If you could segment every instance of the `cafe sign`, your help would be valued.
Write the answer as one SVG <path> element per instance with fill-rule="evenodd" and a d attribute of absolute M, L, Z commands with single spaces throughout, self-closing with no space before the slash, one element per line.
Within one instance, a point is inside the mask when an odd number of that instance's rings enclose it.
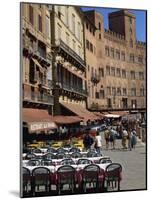
<path fill-rule="evenodd" d="M 53 122 L 32 122 L 34 123 L 30 123 L 28 124 L 29 132 L 34 132 L 46 130 L 52 129 L 56 128 L 56 124 Z"/>

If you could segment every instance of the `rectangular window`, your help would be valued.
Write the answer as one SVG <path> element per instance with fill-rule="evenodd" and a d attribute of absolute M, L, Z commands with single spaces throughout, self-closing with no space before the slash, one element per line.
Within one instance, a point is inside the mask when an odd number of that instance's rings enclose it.
<path fill-rule="evenodd" d="M 96 92 L 96 96 L 95 94 L 97 100 L 98 98 L 99 100 L 99 92 Z"/>
<path fill-rule="evenodd" d="M 131 79 L 135 79 L 135 71 L 131 71 L 130 73 L 131 75 Z"/>
<path fill-rule="evenodd" d="M 38 28 L 41 33 L 42 31 L 42 16 L 40 15 L 38 15 Z"/>
<path fill-rule="evenodd" d="M 109 56 L 109 47 L 106 46 L 105 49 L 105 55 L 108 56 Z"/>
<path fill-rule="evenodd" d="M 75 16 L 76 15 L 72 14 L 72 30 L 75 35 Z"/>
<path fill-rule="evenodd" d="M 116 71 L 117 77 L 120 77 L 121 76 L 121 72 L 120 67 L 119 69 L 118 67 Z"/>
<path fill-rule="evenodd" d="M 144 96 L 145 95 L 144 92 L 144 88 L 140 88 L 140 96 Z"/>
<path fill-rule="evenodd" d="M 121 93 L 121 88 L 117 88 L 117 95 L 119 95 L 120 97 Z"/>
<path fill-rule="evenodd" d="M 124 61 L 125 61 L 125 52 L 122 52 L 121 55 L 121 60 Z"/>
<path fill-rule="evenodd" d="M 114 76 L 115 76 L 115 68 L 113 67 L 111 67 L 111 75 Z"/>
<path fill-rule="evenodd" d="M 138 56 L 138 62 L 142 64 L 143 62 L 143 57 L 142 56 Z"/>
<path fill-rule="evenodd" d="M 46 17 L 46 35 L 49 39 L 50 37 L 50 19 L 47 15 Z"/>
<path fill-rule="evenodd" d="M 120 60 L 120 51 L 118 50 L 116 50 L 116 59 Z"/>
<path fill-rule="evenodd" d="M 30 4 L 29 6 L 29 20 L 32 25 L 34 24 L 34 17 L 33 12 L 33 8 Z"/>
<path fill-rule="evenodd" d="M 107 95 L 111 95 L 111 87 L 107 87 Z"/>
<path fill-rule="evenodd" d="M 126 70 L 123 69 L 122 72 L 122 78 L 126 78 Z"/>
<path fill-rule="evenodd" d="M 89 29 L 89 26 L 87 22 L 86 25 L 86 29 Z"/>
<path fill-rule="evenodd" d="M 126 96 L 127 94 L 127 89 L 125 88 L 123 88 L 123 96 Z"/>
<path fill-rule="evenodd" d="M 134 64 L 134 54 L 130 54 L 130 62 L 133 62 Z"/>
<path fill-rule="evenodd" d="M 111 57 L 114 58 L 114 48 L 111 48 Z"/>
<path fill-rule="evenodd" d="M 91 42 L 90 45 L 90 51 L 93 52 L 93 46 Z"/>
<path fill-rule="evenodd" d="M 90 48 L 89 43 L 88 39 L 87 41 L 86 39 L 86 48 L 89 49 Z"/>
<path fill-rule="evenodd" d="M 104 90 L 100 90 L 100 99 L 104 99 L 105 97 Z"/>
<path fill-rule="evenodd" d="M 38 51 L 41 57 L 46 58 L 46 45 L 44 43 L 38 42 Z"/>
<path fill-rule="evenodd" d="M 116 88 L 114 87 L 112 87 L 112 95 L 115 96 L 116 94 Z"/>
<path fill-rule="evenodd" d="M 136 96 L 136 88 L 131 88 L 131 96 Z"/>
<path fill-rule="evenodd" d="M 110 66 L 107 65 L 106 68 L 106 75 L 110 75 Z"/>
<path fill-rule="evenodd" d="M 104 77 L 104 69 L 103 68 L 99 68 L 99 77 Z"/>
<path fill-rule="evenodd" d="M 140 80 L 144 80 L 144 73 L 143 72 L 139 72 L 139 78 Z"/>
<path fill-rule="evenodd" d="M 94 68 L 92 66 L 91 71 L 91 76 L 95 75 L 94 74 Z"/>

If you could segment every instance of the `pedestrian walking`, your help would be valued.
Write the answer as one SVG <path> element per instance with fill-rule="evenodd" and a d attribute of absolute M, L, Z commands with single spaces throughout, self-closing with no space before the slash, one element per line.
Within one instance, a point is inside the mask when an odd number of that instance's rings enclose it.
<path fill-rule="evenodd" d="M 99 130 L 97 130 L 97 135 L 95 137 L 95 147 L 97 152 L 100 153 L 101 153 L 102 145 L 102 138 L 99 132 Z"/>
<path fill-rule="evenodd" d="M 86 151 L 90 150 L 90 149 L 94 142 L 94 140 L 90 134 L 88 133 L 90 132 L 87 132 L 83 139 L 84 149 L 85 147 Z"/>
<path fill-rule="evenodd" d="M 116 135 L 115 131 L 111 126 L 110 134 L 110 138 L 111 148 L 114 149 L 115 149 L 115 145 Z"/>
<path fill-rule="evenodd" d="M 110 132 L 107 128 L 104 132 L 104 136 L 106 144 L 106 148 L 108 151 L 109 145 Z"/>
<path fill-rule="evenodd" d="M 131 152 L 132 149 L 132 136 L 133 134 L 131 129 L 128 133 L 128 147 Z"/>
<path fill-rule="evenodd" d="M 122 145 L 125 150 L 127 147 L 127 141 L 128 133 L 126 129 L 123 130 L 122 139 Z"/>
<path fill-rule="evenodd" d="M 137 142 L 136 132 L 135 129 L 132 131 L 132 135 L 131 144 L 132 148 L 134 148 L 134 150 Z"/>

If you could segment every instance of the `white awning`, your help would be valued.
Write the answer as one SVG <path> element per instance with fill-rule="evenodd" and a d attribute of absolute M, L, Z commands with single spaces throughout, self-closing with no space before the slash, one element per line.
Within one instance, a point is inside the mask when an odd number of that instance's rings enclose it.
<path fill-rule="evenodd" d="M 105 117 L 110 118 L 119 118 L 120 116 L 121 115 L 111 114 L 106 114 Z"/>

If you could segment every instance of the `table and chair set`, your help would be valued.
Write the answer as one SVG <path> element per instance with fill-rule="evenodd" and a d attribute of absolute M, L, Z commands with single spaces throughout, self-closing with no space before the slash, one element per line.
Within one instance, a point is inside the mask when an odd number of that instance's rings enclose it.
<path fill-rule="evenodd" d="M 71 194 L 90 193 L 94 192 L 119 191 L 120 189 L 120 182 L 122 178 L 122 167 L 119 163 L 115 163 L 111 160 L 109 156 L 104 156 L 94 151 L 96 150 L 90 150 L 87 152 L 82 152 L 77 148 L 66 149 L 62 148 L 57 149 L 49 148 L 43 152 L 39 149 L 37 149 L 32 152 L 23 155 L 22 174 L 22 180 L 23 192 L 24 196 L 58 195 L 63 194 Z"/>

